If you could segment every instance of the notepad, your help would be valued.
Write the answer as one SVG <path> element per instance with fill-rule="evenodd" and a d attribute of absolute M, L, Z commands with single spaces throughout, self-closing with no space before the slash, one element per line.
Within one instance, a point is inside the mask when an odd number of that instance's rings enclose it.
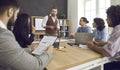
<path fill-rule="evenodd" d="M 53 44 L 57 38 L 56 36 L 44 36 L 42 40 L 40 42 L 38 46 L 32 53 L 33 54 L 37 55 L 41 55 L 50 45 L 54 45 Z"/>
<path fill-rule="evenodd" d="M 83 49 L 89 49 L 87 45 L 79 44 L 79 47 Z"/>

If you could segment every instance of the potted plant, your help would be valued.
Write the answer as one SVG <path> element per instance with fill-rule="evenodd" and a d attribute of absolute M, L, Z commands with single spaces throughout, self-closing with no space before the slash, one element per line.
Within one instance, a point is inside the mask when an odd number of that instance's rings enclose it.
<path fill-rule="evenodd" d="M 62 12 L 59 16 L 60 19 L 65 19 L 65 14 L 63 13 Z"/>
<path fill-rule="evenodd" d="M 60 13 L 59 17 L 60 21 L 60 25 L 64 25 L 65 14 L 64 13 Z"/>

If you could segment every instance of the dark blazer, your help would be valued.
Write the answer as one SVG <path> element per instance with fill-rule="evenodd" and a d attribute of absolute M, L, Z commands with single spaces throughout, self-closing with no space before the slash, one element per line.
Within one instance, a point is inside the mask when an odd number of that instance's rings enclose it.
<path fill-rule="evenodd" d="M 30 33 L 30 27 L 27 22 L 26 24 L 21 22 L 16 22 L 14 26 L 13 32 L 15 36 L 16 39 L 20 45 L 20 46 L 24 48 L 28 46 L 26 45 L 30 45 L 34 40 L 34 34 Z M 29 35 L 30 35 L 30 36 L 29 37 Z"/>

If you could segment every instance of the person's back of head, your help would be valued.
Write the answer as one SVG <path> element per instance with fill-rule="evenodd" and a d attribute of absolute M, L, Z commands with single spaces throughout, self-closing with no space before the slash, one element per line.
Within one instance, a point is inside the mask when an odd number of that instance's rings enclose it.
<path fill-rule="evenodd" d="M 97 30 L 102 31 L 105 27 L 105 23 L 103 19 L 101 18 L 94 18 L 94 24 L 95 22 L 97 26 Z"/>
<path fill-rule="evenodd" d="M 30 16 L 28 14 L 24 13 L 21 14 L 19 14 L 17 19 L 16 20 L 13 31 L 14 35 L 15 34 L 24 30 L 26 30 L 28 33 L 30 29 L 30 21 L 29 23 Z"/>
<path fill-rule="evenodd" d="M 21 26 L 22 29 L 22 26 L 28 25 L 28 19 L 30 18 L 28 14 L 24 13 L 20 14 L 19 14 L 16 20 L 15 25 L 17 26 Z"/>
<path fill-rule="evenodd" d="M 107 13 L 107 17 L 109 18 L 107 20 L 109 23 L 108 24 L 110 27 L 114 27 L 120 24 L 120 5 L 112 6 L 108 8 L 108 10 L 107 10 L 106 14 Z M 110 20 L 108 21 L 108 20 Z M 109 21 L 110 21 L 110 22 Z"/>
<path fill-rule="evenodd" d="M 13 9 L 14 7 L 14 10 L 19 8 L 18 0 L 0 0 L 0 15 L 4 14 L 7 9 L 12 7 Z"/>

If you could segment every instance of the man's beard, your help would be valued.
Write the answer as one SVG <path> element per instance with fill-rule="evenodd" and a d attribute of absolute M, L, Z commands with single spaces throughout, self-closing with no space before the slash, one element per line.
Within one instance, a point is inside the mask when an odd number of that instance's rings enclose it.
<path fill-rule="evenodd" d="M 57 15 L 55 14 L 51 14 L 51 16 L 55 17 Z"/>

